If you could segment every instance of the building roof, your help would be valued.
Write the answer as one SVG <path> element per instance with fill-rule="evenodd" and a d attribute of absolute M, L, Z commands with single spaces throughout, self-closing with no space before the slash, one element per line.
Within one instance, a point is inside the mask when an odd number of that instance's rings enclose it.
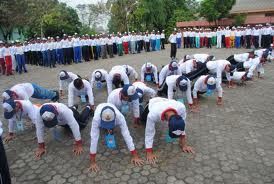
<path fill-rule="evenodd" d="M 259 12 L 265 12 L 274 11 L 274 0 L 236 0 L 236 2 L 234 6 L 233 6 L 231 11 L 229 12 L 232 14 L 242 13 Z"/>

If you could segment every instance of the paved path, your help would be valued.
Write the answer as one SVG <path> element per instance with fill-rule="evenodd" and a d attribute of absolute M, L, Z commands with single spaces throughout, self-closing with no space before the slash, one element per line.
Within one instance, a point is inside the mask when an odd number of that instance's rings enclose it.
<path fill-rule="evenodd" d="M 266 76 L 264 80 L 257 79 L 235 89 L 224 88 L 224 107 L 218 108 L 215 103 L 215 98 L 202 98 L 201 113 L 194 114 L 188 113 L 187 124 L 188 141 L 195 149 L 197 153 L 194 157 L 181 152 L 177 142 L 167 144 L 164 140 L 165 130 L 156 129 L 155 150 L 161 159 L 156 166 L 152 166 L 147 164 L 142 167 L 135 167 L 130 164 L 130 154 L 127 150 L 118 130 L 117 136 L 118 142 L 118 149 L 114 151 L 107 150 L 103 143 L 102 137 L 99 141 L 97 160 L 101 170 L 98 174 L 88 172 L 89 161 L 90 125 L 82 132 L 85 153 L 78 157 L 72 156 L 72 149 L 73 139 L 63 134 L 60 142 L 53 140 L 51 132 L 47 131 L 46 141 L 47 153 L 39 162 L 34 159 L 34 151 L 37 146 L 34 129 L 29 127 L 12 142 L 5 146 L 9 161 L 13 184 L 42 184 L 47 183 L 51 184 L 58 183 L 72 184 L 91 183 L 121 184 L 126 183 L 134 184 L 139 183 L 171 183 L 181 184 L 185 183 L 206 184 L 220 183 L 231 184 L 238 183 L 247 184 L 251 183 L 258 184 L 274 184 L 274 116 L 273 112 L 274 102 L 274 65 L 267 63 L 265 70 Z M 104 68 L 109 70 L 112 66 L 120 64 L 128 64 L 133 66 L 139 71 L 142 64 L 148 60 L 160 67 L 160 66 L 169 62 L 169 50 L 158 52 L 127 56 L 87 63 L 68 66 L 62 68 L 76 73 L 82 76 L 88 76 L 96 68 Z M 29 67 L 29 73 L 12 77 L 0 77 L 1 92 L 15 84 L 29 81 L 37 83 L 44 87 L 58 89 L 57 74 L 61 67 L 53 69 L 34 67 Z M 178 58 L 182 58 L 184 54 L 209 53 L 215 55 L 217 59 L 226 59 L 230 54 L 243 52 L 246 50 L 226 49 L 193 49 L 185 50 L 181 49 L 178 53 Z M 133 129 L 131 119 L 127 118 L 131 133 L 141 158 L 145 158 L 144 145 L 144 129 Z M 106 90 L 101 92 L 94 90 L 96 104 L 106 101 Z M 1 119 L 4 123 L 2 108 L 0 109 Z"/>

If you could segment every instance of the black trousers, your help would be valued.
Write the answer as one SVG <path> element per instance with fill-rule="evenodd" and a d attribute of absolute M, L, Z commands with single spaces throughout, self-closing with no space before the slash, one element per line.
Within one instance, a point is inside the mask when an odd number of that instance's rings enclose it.
<path fill-rule="evenodd" d="M 82 46 L 82 51 L 83 57 L 86 62 L 89 61 L 90 61 L 90 53 L 89 46 L 85 45 L 86 46 Z"/>
<path fill-rule="evenodd" d="M 73 114 L 74 117 L 78 124 L 79 124 L 80 130 L 84 129 L 87 125 L 89 121 L 88 121 L 90 117 L 91 117 L 95 114 L 92 114 L 95 112 L 91 111 L 91 109 L 87 107 L 85 107 L 80 114 L 75 108 L 71 107 L 69 108 L 72 110 Z"/>
<path fill-rule="evenodd" d="M 116 43 L 113 43 L 113 54 L 116 55 L 117 55 L 118 52 Z"/>
<path fill-rule="evenodd" d="M 11 184 L 11 180 L 9 170 L 8 164 L 5 151 L 1 136 L 0 137 L 0 184 Z"/>
<path fill-rule="evenodd" d="M 165 49 L 165 38 L 161 38 L 161 49 Z"/>
<path fill-rule="evenodd" d="M 165 80 L 164 80 L 158 91 L 157 95 L 161 97 L 165 96 L 166 97 L 167 97 L 168 87 Z"/>
<path fill-rule="evenodd" d="M 176 43 L 171 43 L 171 50 L 170 57 L 172 58 L 176 58 L 176 54 L 177 50 Z"/>
<path fill-rule="evenodd" d="M 254 47 L 257 49 L 259 46 L 259 36 L 254 36 Z"/>
<path fill-rule="evenodd" d="M 211 43 L 212 38 L 208 38 L 208 48 L 212 48 Z"/>
<path fill-rule="evenodd" d="M 187 37 L 184 37 L 184 48 L 187 48 L 188 43 L 187 42 Z"/>
<path fill-rule="evenodd" d="M 225 35 L 222 35 L 222 48 L 225 48 L 226 47 L 225 42 Z"/>
<path fill-rule="evenodd" d="M 251 45 L 251 35 L 246 35 L 245 39 L 246 37 L 246 48 L 249 49 L 250 49 Z"/>
<path fill-rule="evenodd" d="M 183 74 L 191 81 L 192 81 L 197 78 L 201 76 L 202 75 L 207 75 L 209 71 L 208 70 L 206 66 L 206 63 L 198 62 L 197 61 L 197 66 L 196 70 L 193 71 L 187 74 Z"/>
<path fill-rule="evenodd" d="M 145 42 L 146 44 L 145 43 L 146 52 L 150 52 L 150 42 Z"/>
<path fill-rule="evenodd" d="M 140 121 L 144 124 L 146 124 L 147 118 L 149 112 L 149 108 L 147 107 L 149 107 L 149 103 L 147 103 L 144 108 L 143 107 L 141 111 L 140 109 Z"/>
<path fill-rule="evenodd" d="M 137 42 L 137 53 L 141 53 L 142 41 L 140 40 L 138 41 Z"/>
<path fill-rule="evenodd" d="M 113 45 L 107 45 L 108 55 L 109 53 L 110 58 L 111 58 L 115 57 L 113 55 Z"/>
<path fill-rule="evenodd" d="M 97 47 L 96 46 L 92 46 L 93 54 L 93 56 L 94 60 L 98 60 L 98 59 L 99 55 L 98 57 Z"/>

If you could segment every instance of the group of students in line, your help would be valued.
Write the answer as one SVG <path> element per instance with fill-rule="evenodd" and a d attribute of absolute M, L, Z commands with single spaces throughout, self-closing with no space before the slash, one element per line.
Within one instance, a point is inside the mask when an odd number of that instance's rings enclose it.
<path fill-rule="evenodd" d="M 90 135 L 90 170 L 97 172 L 99 168 L 96 161 L 96 156 L 99 137 L 101 131 L 104 136 L 106 146 L 110 149 L 116 148 L 115 136 L 117 127 L 119 127 L 125 142 L 132 156 L 131 162 L 138 166 L 145 162 L 139 157 L 129 130 L 128 125 L 131 121 L 125 120 L 125 115 L 132 116 L 134 128 L 145 126 L 145 141 L 146 159 L 152 165 L 158 160 L 153 150 L 155 131 L 155 126 L 168 127 L 166 138 L 167 142 L 179 138 L 179 145 L 183 152 L 194 153 L 194 149 L 187 144 L 185 127 L 186 123 L 187 108 L 192 112 L 199 112 L 199 95 L 211 96 L 217 91 L 216 105 L 223 105 L 223 92 L 222 83 L 226 81 L 229 88 L 235 87 L 235 82 L 245 82 L 255 77 L 256 73 L 260 79 L 264 73 L 263 64 L 274 59 L 271 47 L 267 49 L 261 49 L 245 53 L 232 55 L 226 59 L 216 60 L 214 56 L 207 54 L 186 55 L 181 61 L 172 60 L 160 69 L 154 64 L 147 62 L 141 67 L 140 80 L 137 71 L 129 65 L 116 65 L 109 72 L 103 69 L 97 69 L 92 72 L 89 80 L 83 78 L 75 73 L 63 70 L 58 74 L 59 91 L 46 89 L 34 83 L 25 83 L 17 84 L 2 93 L 3 102 L 4 118 L 8 120 L 8 133 L 4 140 L 8 142 L 15 138 L 15 131 L 20 131 L 24 125 L 23 120 L 28 117 L 35 126 L 38 145 L 35 155 L 39 159 L 46 151 L 44 133 L 46 128 L 63 127 L 72 133 L 75 140 L 73 147 L 74 154 L 79 156 L 83 151 L 83 147 L 81 135 L 81 130 L 87 126 L 90 118 L 92 117 Z M 108 97 L 106 101 L 98 104 L 95 109 L 94 92 L 98 94 L 107 87 Z M 31 98 L 54 101 L 41 105 L 31 103 Z M 68 98 L 68 105 L 58 102 L 67 92 Z M 155 84 L 157 89 L 149 87 L 146 83 Z"/>
<path fill-rule="evenodd" d="M 183 44 L 183 48 L 201 48 L 205 47 L 208 48 L 212 48 L 212 46 L 216 46 L 216 48 L 245 48 L 249 49 L 252 47 L 256 49 L 261 48 L 269 48 L 270 44 L 274 43 L 274 26 L 270 26 L 272 25 L 268 23 L 264 25 L 260 24 L 252 26 L 249 25 L 245 26 L 240 26 L 234 27 L 236 26 L 228 27 L 219 26 L 216 28 L 211 29 L 209 28 L 184 28 L 181 30 L 174 30 L 173 34 L 170 35 L 169 40 L 173 48 L 171 52 L 171 57 L 176 57 L 176 48 L 181 48 Z"/>
<path fill-rule="evenodd" d="M 116 55 L 122 56 L 122 55 L 131 53 L 132 54 L 141 53 L 144 49 L 146 52 L 155 51 L 159 51 L 165 48 L 165 34 L 164 30 L 160 31 L 153 31 L 151 32 L 134 32 L 134 31 L 127 33 L 108 34 L 90 35 L 84 35 L 80 36 L 76 33 L 72 36 L 68 36 L 64 34 L 62 39 L 58 36 L 55 38 L 51 37 L 45 38 L 39 38 L 33 39 L 27 42 L 19 42 L 18 40 L 14 43 L 4 43 L 0 40 L 0 70 L 2 74 L 13 75 L 13 70 L 16 70 L 20 74 L 23 72 L 27 72 L 26 64 L 37 65 L 48 67 L 56 67 L 56 63 L 61 64 L 65 64 L 80 63 L 84 61 L 98 60 L 100 58 L 104 59 L 108 58 L 112 58 Z"/>

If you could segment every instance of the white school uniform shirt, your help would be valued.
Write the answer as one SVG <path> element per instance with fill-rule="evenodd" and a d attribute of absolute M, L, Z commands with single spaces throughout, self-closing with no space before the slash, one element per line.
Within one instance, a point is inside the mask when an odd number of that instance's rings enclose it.
<path fill-rule="evenodd" d="M 4 55 L 5 47 L 1 47 L 0 50 L 0 58 L 4 58 Z"/>
<path fill-rule="evenodd" d="M 166 83 L 168 87 L 167 93 L 168 99 L 173 99 L 174 97 L 174 91 L 172 90 L 180 91 L 178 92 L 182 93 L 178 87 L 177 88 L 176 83 L 177 79 L 182 75 L 171 75 L 173 76 L 168 76 L 166 79 Z M 191 82 L 188 78 L 187 89 L 187 91 L 185 93 L 187 98 L 188 104 L 193 104 L 193 101 L 191 95 Z"/>
<path fill-rule="evenodd" d="M 181 61 L 183 61 L 182 59 L 179 63 L 179 67 L 182 73 L 183 74 L 187 74 L 195 70 L 193 62 L 195 60 L 193 59 L 189 60 L 188 60 L 184 62 Z"/>
<path fill-rule="evenodd" d="M 225 33 L 225 37 L 230 37 L 231 33 L 231 30 L 226 30 Z"/>
<path fill-rule="evenodd" d="M 34 89 L 31 83 L 23 83 L 15 85 L 10 89 L 10 90 L 16 93 L 18 97 L 17 100 L 29 100 L 29 98 L 33 95 L 34 91 Z"/>
<path fill-rule="evenodd" d="M 244 62 L 244 68 L 248 69 L 247 77 L 249 78 L 253 77 L 255 69 L 256 70 L 258 71 L 256 72 L 264 73 L 264 69 L 262 64 L 260 62 L 260 58 L 262 57 L 257 57 L 253 59 L 251 59 L 248 61 Z"/>
<path fill-rule="evenodd" d="M 63 90 L 65 86 L 67 86 L 73 81 L 78 78 L 79 78 L 78 75 L 75 74 L 71 72 L 67 72 L 69 76 L 69 78 L 65 80 L 60 80 L 60 76 L 59 79 L 59 90 Z"/>
<path fill-rule="evenodd" d="M 241 31 L 236 30 L 235 32 L 235 36 L 238 37 L 242 36 L 241 35 Z"/>
<path fill-rule="evenodd" d="M 129 36 L 126 35 L 122 37 L 122 41 L 124 42 L 128 42 L 129 40 Z"/>
<path fill-rule="evenodd" d="M 180 32 L 179 31 L 176 35 L 177 38 L 181 38 L 182 37 L 182 33 Z"/>
<path fill-rule="evenodd" d="M 48 42 L 44 43 L 42 43 L 41 46 L 41 51 L 44 52 L 42 51 L 47 51 L 48 49 Z"/>
<path fill-rule="evenodd" d="M 169 37 L 168 41 L 171 43 L 176 43 L 176 41 L 177 35 L 175 34 L 171 34 Z"/>
<path fill-rule="evenodd" d="M 63 48 L 62 44 L 64 43 L 61 41 L 57 41 L 56 44 L 56 49 L 60 49 Z"/>
<path fill-rule="evenodd" d="M 163 39 L 165 38 L 165 34 L 163 33 L 161 33 L 160 38 Z"/>
<path fill-rule="evenodd" d="M 78 124 L 73 115 L 73 111 L 66 106 L 65 104 L 59 103 L 45 103 L 47 104 L 42 104 L 44 105 L 48 104 L 53 105 L 58 113 L 57 118 L 58 122 L 57 125 L 68 125 L 70 128 L 73 134 L 75 141 L 77 141 L 81 140 L 81 138 L 80 129 Z M 44 137 L 45 127 L 41 116 L 39 111 L 38 121 L 37 119 L 36 126 L 36 134 L 38 142 L 39 143 L 44 143 Z M 39 109 L 40 112 L 42 105 Z"/>
<path fill-rule="evenodd" d="M 122 105 L 126 103 L 128 103 L 129 106 L 132 111 L 134 118 L 138 118 L 140 117 L 139 106 L 139 99 L 134 100 L 130 102 L 123 101 L 121 98 L 121 94 L 120 93 L 122 89 L 123 88 L 118 88 L 114 90 L 109 94 L 107 101 L 107 102 L 112 104 L 118 109 L 121 111 Z"/>
<path fill-rule="evenodd" d="M 231 81 L 231 79 L 230 72 L 226 72 L 225 69 L 226 66 L 231 64 L 230 63 L 230 62 L 226 60 L 216 60 L 214 61 L 208 61 L 206 64 L 207 68 L 212 74 L 216 73 L 217 77 L 215 78 L 217 78 L 217 82 L 222 83 L 222 73 L 225 72 L 227 80 L 230 81 Z"/>
<path fill-rule="evenodd" d="M 54 42 L 49 42 L 48 45 L 48 49 L 50 50 L 54 50 L 56 47 L 56 43 Z"/>
<path fill-rule="evenodd" d="M 24 118 L 29 118 L 34 125 L 36 124 L 39 114 L 39 107 L 33 104 L 28 100 L 15 100 L 15 102 L 19 102 L 21 105 L 22 109 L 20 109 L 18 113 L 17 111 L 12 118 L 8 120 L 9 125 L 8 123 L 9 132 L 11 133 L 15 132 L 15 129 L 16 121 L 20 121 Z"/>
<path fill-rule="evenodd" d="M 135 148 L 132 137 L 131 136 L 125 119 L 123 115 L 113 104 L 109 103 L 102 103 L 98 105 L 94 113 L 94 116 L 92 122 L 90 133 L 91 138 L 90 149 L 90 154 L 96 154 L 97 152 L 97 147 L 100 134 L 101 116 L 101 112 L 104 107 L 109 106 L 113 108 L 115 112 L 116 115 L 115 120 L 115 127 L 119 127 L 122 135 L 129 151 L 133 151 L 136 149 Z"/>
<path fill-rule="evenodd" d="M 63 38 L 61 41 L 62 48 L 69 48 L 70 47 L 69 42 L 69 40 L 67 39 L 64 40 Z"/>
<path fill-rule="evenodd" d="M 123 67 L 125 67 L 126 72 L 129 78 L 134 78 L 136 81 L 138 78 L 138 74 L 135 69 L 131 66 L 127 65 L 123 65 Z"/>
<path fill-rule="evenodd" d="M 189 33 L 186 31 L 183 32 L 183 37 L 188 37 Z"/>
<path fill-rule="evenodd" d="M 245 31 L 245 35 L 251 35 L 251 31 L 253 30 L 250 29 L 246 29 Z"/>
<path fill-rule="evenodd" d="M 185 121 L 186 119 L 186 110 L 185 106 L 181 102 L 177 102 L 177 101 L 159 97 L 158 97 L 151 99 L 149 102 L 149 112 L 147 118 L 146 126 L 145 131 L 145 149 L 149 149 L 153 148 L 153 142 L 156 130 L 155 127 L 156 123 L 167 123 L 167 122 L 163 117 L 165 112 L 169 109 L 175 110 L 177 113 L 177 115 L 181 116 Z M 185 131 L 181 134 L 185 136 Z"/>
<path fill-rule="evenodd" d="M 77 47 L 81 46 L 81 43 L 80 38 L 72 38 L 72 41 L 73 47 Z"/>
<path fill-rule="evenodd" d="M 126 73 L 126 69 L 122 66 L 118 65 L 119 66 L 114 66 L 110 71 L 108 76 L 107 81 L 108 94 L 110 94 L 112 90 L 112 84 L 113 78 L 115 74 L 120 74 L 121 78 L 121 81 L 125 82 L 123 83 L 125 84 L 129 84 L 129 78 Z"/>
<path fill-rule="evenodd" d="M 100 45 L 103 46 L 107 44 L 107 38 L 100 38 Z"/>
<path fill-rule="evenodd" d="M 133 42 L 137 41 L 136 40 L 136 36 L 135 35 L 131 35 L 130 37 L 130 41 Z"/>
<path fill-rule="evenodd" d="M 150 36 L 149 35 L 145 35 L 144 38 L 145 43 L 146 42 L 150 42 Z"/>
<path fill-rule="evenodd" d="M 212 32 L 207 32 L 206 35 L 207 38 L 212 38 Z"/>
<path fill-rule="evenodd" d="M 270 27 L 266 28 L 266 33 L 267 35 L 271 35 L 272 31 L 272 29 L 273 28 Z"/>
<path fill-rule="evenodd" d="M 93 87 L 95 80 L 95 73 L 99 71 L 99 73 L 100 71 L 102 75 L 101 80 L 102 81 L 106 81 L 108 77 L 108 72 L 106 70 L 102 69 L 97 69 L 93 71 L 90 78 L 90 84 L 92 88 L 93 88 Z"/>
<path fill-rule="evenodd" d="M 139 98 L 146 97 L 150 99 L 156 96 L 156 94 L 157 94 L 155 90 L 149 87 L 145 84 L 143 82 L 137 81 L 138 82 L 133 82 L 135 83 L 131 84 L 137 88 L 139 88 L 143 93 L 142 95 L 138 93 L 138 90 L 137 92 L 139 96 Z"/>
<path fill-rule="evenodd" d="M 150 39 L 152 40 L 156 40 L 156 35 L 154 34 L 150 34 Z"/>
<path fill-rule="evenodd" d="M 258 49 L 260 50 L 255 50 L 254 53 L 256 55 L 259 57 L 262 57 L 263 54 L 266 49 Z"/>
<path fill-rule="evenodd" d="M 8 48 L 4 48 L 3 51 L 4 51 L 3 54 L 4 57 L 9 56 L 11 56 L 11 50 L 8 46 Z M 0 58 L 1 58 L 1 57 L 0 56 Z"/>
<path fill-rule="evenodd" d="M 205 83 L 205 79 L 206 79 L 208 75 L 204 75 L 200 76 L 197 80 L 194 85 L 193 92 L 192 91 L 193 95 L 193 98 L 197 98 L 197 93 L 200 92 L 206 92 L 207 90 L 207 84 Z M 223 90 L 220 84 L 220 83 L 217 82 L 216 85 L 216 90 L 218 93 L 218 97 L 222 97 Z"/>
<path fill-rule="evenodd" d="M 121 37 L 117 37 L 116 40 L 117 45 L 118 44 L 122 44 L 123 41 Z"/>
<path fill-rule="evenodd" d="M 158 71 L 156 66 L 152 64 L 150 65 L 152 65 L 151 72 L 152 73 L 153 73 L 156 84 L 158 84 Z M 146 72 L 147 74 L 146 68 L 146 64 L 144 64 L 141 68 L 141 81 L 144 82 L 144 76 Z"/>
<path fill-rule="evenodd" d="M 113 45 L 113 40 L 111 38 L 107 38 L 106 41 L 107 41 L 107 45 Z"/>
<path fill-rule="evenodd" d="M 222 35 L 222 31 L 221 30 L 217 30 L 216 35 L 217 33 L 217 37 L 221 37 Z"/>
<path fill-rule="evenodd" d="M 167 76 L 174 75 L 181 75 L 182 73 L 179 66 L 178 65 L 178 69 L 174 71 L 170 71 L 169 68 L 169 64 L 167 64 L 167 65 L 163 67 L 159 74 L 159 85 L 162 85 Z"/>
<path fill-rule="evenodd" d="M 84 85 L 83 89 L 80 90 L 76 89 L 73 83 L 73 81 L 69 84 L 68 89 L 68 106 L 70 107 L 74 105 L 74 97 L 83 95 L 85 96 L 87 95 L 89 100 L 89 104 L 92 105 L 94 105 L 94 98 L 92 89 L 90 84 L 87 80 L 83 79 L 82 80 L 84 84 Z"/>
<path fill-rule="evenodd" d="M 156 39 L 161 39 L 161 35 L 160 34 L 156 34 Z"/>
<path fill-rule="evenodd" d="M 24 46 L 18 46 L 20 47 L 16 47 L 16 55 L 23 55 L 24 53 Z"/>
<path fill-rule="evenodd" d="M 234 54 L 234 60 L 238 62 L 244 62 L 249 60 L 249 53 L 243 53 L 241 54 Z"/>
<path fill-rule="evenodd" d="M 205 62 L 209 56 L 208 54 L 194 54 L 193 57 L 195 59 L 199 62 L 205 63 Z"/>
<path fill-rule="evenodd" d="M 260 34 L 259 30 L 258 29 L 254 29 L 253 32 L 254 37 L 255 36 L 259 36 Z"/>

